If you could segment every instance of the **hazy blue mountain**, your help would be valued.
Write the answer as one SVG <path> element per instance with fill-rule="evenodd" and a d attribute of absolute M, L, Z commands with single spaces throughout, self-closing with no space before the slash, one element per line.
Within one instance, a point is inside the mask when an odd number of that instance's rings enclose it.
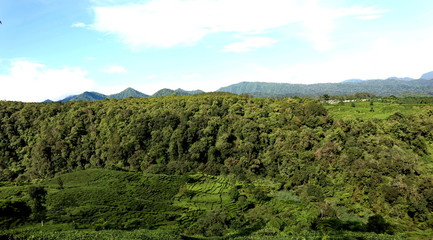
<path fill-rule="evenodd" d="M 301 84 L 278 83 L 260 82 L 243 82 L 220 88 L 217 92 L 228 92 L 236 94 L 249 94 L 256 97 L 279 97 L 302 96 L 320 96 L 324 94 L 341 95 L 352 94 L 362 92 L 368 92 L 379 96 L 388 95 L 406 94 L 408 93 L 433 95 L 433 80 L 433 71 L 422 75 L 421 79 L 417 80 L 407 77 L 400 78 L 398 77 L 391 77 L 385 80 L 373 80 L 351 79 L 346 80 L 340 83 Z M 131 97 L 150 97 L 132 88 L 128 88 L 119 93 L 110 95 L 106 95 L 95 92 L 85 92 L 79 95 L 69 96 L 59 102 L 78 101 L 91 101 L 100 100 L 107 98 L 121 99 Z M 185 96 L 199 94 L 204 92 L 200 90 L 188 91 L 179 88 L 175 90 L 165 88 L 158 91 L 152 95 L 153 97 L 170 96 Z M 49 102 L 52 100 L 47 100 L 43 102 Z"/>
<path fill-rule="evenodd" d="M 153 97 L 170 96 L 174 95 L 179 96 L 185 96 L 199 94 L 204 92 L 200 90 L 188 91 L 181 89 L 180 88 L 175 90 L 165 88 L 158 91 L 152 95 Z"/>
<path fill-rule="evenodd" d="M 206 93 L 204 91 L 200 90 L 194 90 L 190 91 L 185 91 L 192 95 L 201 94 L 202 93 Z M 180 90 L 182 90 L 181 88 Z"/>
<path fill-rule="evenodd" d="M 397 80 L 406 81 L 410 81 L 415 80 L 415 79 L 408 77 L 398 78 L 400 77 L 391 77 L 386 80 Z"/>
<path fill-rule="evenodd" d="M 238 94 L 250 94 L 257 97 L 278 97 L 301 96 L 320 96 L 324 94 L 337 95 L 341 95 L 352 94 L 362 92 L 367 92 L 381 96 L 395 94 L 393 95 L 408 93 L 421 93 L 433 95 L 433 81 L 423 80 L 401 81 L 403 80 L 367 80 L 369 81 L 355 82 L 333 83 L 311 84 L 266 83 L 267 82 L 244 82 L 221 88 L 217 91 L 224 92 L 228 92 Z"/>
<path fill-rule="evenodd" d="M 69 96 L 61 100 L 58 101 L 60 102 L 66 102 L 70 101 L 75 97 L 79 95 L 72 95 L 70 96 Z"/>
<path fill-rule="evenodd" d="M 74 95 L 66 98 L 62 100 L 60 100 L 60 102 L 77 101 L 89 101 L 102 100 L 108 96 L 105 95 L 100 93 L 94 92 L 87 92 L 87 91 L 83 93 L 78 95 Z"/>
<path fill-rule="evenodd" d="M 147 95 L 132 88 L 127 88 L 121 92 L 116 94 L 109 95 L 108 98 L 121 99 L 132 97 L 149 97 L 149 95 Z"/>
<path fill-rule="evenodd" d="M 433 80 L 433 71 L 426 73 L 421 76 L 421 79 L 429 80 Z"/>
<path fill-rule="evenodd" d="M 342 82 L 343 83 L 349 83 L 358 82 L 362 82 L 366 80 L 358 79 L 349 79 Z"/>
<path fill-rule="evenodd" d="M 132 88 L 128 88 L 124 90 L 123 91 L 116 94 L 109 95 L 105 95 L 100 93 L 94 92 L 87 92 L 87 91 L 81 94 L 77 95 L 73 95 L 59 101 L 59 102 L 78 101 L 90 101 L 103 100 L 104 98 L 117 99 L 122 99 L 132 97 L 149 97 L 149 95 L 147 95 L 136 90 Z"/>
<path fill-rule="evenodd" d="M 48 99 L 47 99 L 42 102 L 44 103 L 49 103 L 54 102 L 52 100 Z"/>

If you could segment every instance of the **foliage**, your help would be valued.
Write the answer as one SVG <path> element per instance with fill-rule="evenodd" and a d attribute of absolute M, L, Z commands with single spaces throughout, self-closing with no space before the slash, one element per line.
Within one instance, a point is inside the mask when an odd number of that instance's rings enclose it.
<path fill-rule="evenodd" d="M 351 107 L 351 103 L 342 103 L 331 105 L 326 105 L 326 107 L 329 112 L 329 114 L 333 116 L 334 120 L 338 120 L 342 119 L 347 120 L 359 118 L 364 119 L 386 119 L 390 116 L 397 112 L 399 112 L 405 115 L 415 114 L 421 111 L 427 111 L 432 108 L 430 105 L 420 104 L 400 104 L 396 103 L 376 102 L 375 101 L 372 107 L 369 102 L 356 102 L 355 105 L 357 107 Z"/>
<path fill-rule="evenodd" d="M 47 192 L 44 188 L 45 187 L 35 186 L 31 186 L 29 189 L 29 196 L 31 200 L 31 205 L 32 209 L 33 219 L 40 222 L 43 222 L 45 218 L 46 213 L 46 209 L 45 205 Z"/>
<path fill-rule="evenodd" d="M 26 202 L 22 201 L 7 201 L 3 200 L 1 201 L 0 202 L 0 229 L 5 229 L 13 227 L 15 227 L 20 224 L 24 223 L 30 217 L 31 211 L 30 207 L 28 206 Z"/>
<path fill-rule="evenodd" d="M 182 89 L 170 90 L 172 89 L 170 89 L 165 88 L 158 91 L 151 96 L 155 97 L 172 96 L 186 96 L 193 95 L 197 94 L 204 93 L 204 92 L 200 90 L 190 91 L 186 91 Z"/>
<path fill-rule="evenodd" d="M 375 216 L 370 216 L 368 219 L 367 226 L 366 226 L 368 231 L 374 232 L 377 233 L 384 233 L 390 230 L 390 226 L 381 215 L 373 215 Z"/>
<path fill-rule="evenodd" d="M 14 236 L 27 236 L 24 224 L 29 224 L 30 234 L 41 237 L 35 231 L 47 231 L 56 225 L 63 230 L 58 236 L 88 236 L 84 231 L 95 231 L 101 234 L 123 234 L 114 230 L 143 229 L 147 231 L 169 229 L 177 235 L 240 237 L 298 237 L 307 236 L 322 237 L 336 233 L 374 238 L 383 233 L 398 234 L 411 231 L 426 231 L 433 227 L 433 158 L 433 111 L 431 106 L 388 103 L 377 101 L 371 107 L 370 102 L 357 102 L 355 109 L 349 105 L 324 105 L 317 101 L 305 98 L 285 99 L 262 99 L 223 93 L 214 93 L 180 97 L 140 98 L 118 100 L 110 99 L 94 102 L 36 103 L 0 102 L 0 207 L 2 228 L 9 228 Z M 31 221 L 31 217 L 38 222 L 44 220 L 44 227 Z"/>

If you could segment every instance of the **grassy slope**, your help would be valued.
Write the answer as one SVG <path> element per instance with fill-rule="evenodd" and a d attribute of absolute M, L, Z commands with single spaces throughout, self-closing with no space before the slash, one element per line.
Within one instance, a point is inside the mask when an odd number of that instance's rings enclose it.
<path fill-rule="evenodd" d="M 351 103 L 338 104 L 332 105 L 326 105 L 326 107 L 335 120 L 344 119 L 346 120 L 355 118 L 368 119 L 376 118 L 379 119 L 385 119 L 394 113 L 399 112 L 405 115 L 412 114 L 420 111 L 425 108 L 431 108 L 431 105 L 419 104 L 398 104 L 375 102 L 372 107 L 369 102 L 355 102 L 355 107 L 351 107 Z M 371 108 L 373 108 L 374 112 L 370 112 Z"/>
<path fill-rule="evenodd" d="M 261 222 L 265 225 L 259 230 L 252 228 L 229 229 L 224 234 L 236 239 L 260 239 L 264 237 L 287 238 L 309 236 L 313 239 L 321 239 L 321 233 L 310 233 L 303 230 L 319 212 L 316 204 L 308 201 L 304 196 L 292 191 L 281 191 L 279 185 L 262 179 L 253 183 L 240 183 L 229 177 L 213 176 L 201 174 L 192 175 L 188 177 L 146 174 L 97 169 L 90 169 L 82 171 L 60 175 L 56 178 L 37 182 L 36 185 L 43 186 L 48 190 L 47 203 L 47 221 L 43 227 L 39 224 L 23 226 L 3 232 L 6 234 L 13 234 L 19 239 L 26 239 L 30 237 L 34 239 L 87 239 L 91 236 L 101 239 L 178 239 L 181 232 L 197 237 L 194 232 L 196 221 L 207 212 L 217 209 L 224 209 L 228 211 L 231 218 L 242 215 L 251 222 Z M 0 190 L 0 199 L 27 199 L 26 186 L 2 186 Z M 339 233 L 371 239 L 380 236 L 370 233 Z M 125 230 L 129 227 L 139 227 L 145 229 L 129 231 L 110 230 L 119 226 Z M 233 187 L 239 191 L 239 198 L 235 201 L 230 197 Z M 264 189 L 265 197 L 259 198 L 255 189 Z M 341 209 L 341 215 L 351 218 L 346 209 Z M 399 238 L 382 235 L 381 239 L 397 239 Z M 59 178 L 63 184 L 63 189 L 60 189 Z"/>

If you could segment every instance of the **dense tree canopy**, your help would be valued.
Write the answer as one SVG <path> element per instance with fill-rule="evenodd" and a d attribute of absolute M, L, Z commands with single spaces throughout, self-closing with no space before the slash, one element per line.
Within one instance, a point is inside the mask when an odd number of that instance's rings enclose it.
<path fill-rule="evenodd" d="M 215 175 L 234 175 L 240 180 L 267 178 L 280 183 L 280 190 L 289 190 L 319 207 L 321 220 L 313 225 L 318 229 L 327 225 L 336 215 L 335 210 L 337 206 L 344 206 L 350 214 L 365 218 L 378 213 L 382 216 L 370 219 L 368 227 L 378 232 L 384 232 L 384 217 L 403 229 L 412 227 L 425 228 L 433 227 L 433 182 L 432 171 L 433 109 L 424 110 L 414 115 L 394 114 L 385 120 L 373 119 L 369 120 L 355 119 L 334 121 L 322 104 L 312 99 L 264 99 L 220 93 L 181 97 L 142 98 L 118 100 L 113 99 L 94 102 L 47 103 L 42 104 L 11 102 L 0 102 L 0 181 L 11 181 L 20 182 L 40 178 L 49 178 L 61 173 L 94 168 L 180 175 L 200 172 Z M 221 228 L 225 228 L 225 214 L 218 209 L 199 220 L 206 226 L 216 221 Z M 259 190 L 253 190 L 258 202 L 267 201 L 267 195 Z M 233 201 L 240 201 L 241 197 L 235 188 L 231 194 Z M 370 222 L 382 223 L 382 228 L 375 228 Z M 14 206 L 20 203 L 5 203 L 4 206 Z M 218 233 L 220 229 L 209 230 Z M 350 223 L 340 223 L 347 227 Z"/>
<path fill-rule="evenodd" d="M 91 102 L 30 104 L 2 102 L 1 120 L 2 150 L 1 162 L 3 171 L 1 176 L 4 180 L 43 178 L 53 176 L 57 173 L 92 167 L 106 167 L 114 169 L 176 173 L 182 173 L 200 171 L 217 174 L 223 172 L 228 173 L 240 166 L 245 173 L 265 174 L 272 166 L 263 163 L 278 164 L 269 158 L 277 146 L 275 142 L 280 140 L 286 134 L 308 134 L 316 144 L 319 140 L 316 133 L 330 127 L 332 123 L 323 106 L 312 100 L 305 99 L 280 101 L 268 99 L 258 99 L 222 94 L 209 94 L 195 97 L 176 97 L 118 100 L 108 100 L 100 102 Z M 302 144 L 314 144 L 306 142 Z"/>

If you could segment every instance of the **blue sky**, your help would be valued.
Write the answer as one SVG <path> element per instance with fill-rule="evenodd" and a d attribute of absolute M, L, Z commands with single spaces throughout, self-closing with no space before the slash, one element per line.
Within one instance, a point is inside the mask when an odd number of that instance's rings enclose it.
<path fill-rule="evenodd" d="M 400 0 L 181 0 L 0 0 L 0 19 L 3 23 L 0 27 L 0 100 L 42 101 L 48 98 L 56 100 L 85 91 L 96 91 L 107 94 L 116 93 L 130 86 L 149 95 L 162 88 L 214 91 L 221 87 L 244 81 L 253 81 L 299 83 L 339 82 L 350 78 L 375 79 L 395 76 L 418 78 L 425 72 L 433 71 L 433 23 L 431 16 L 433 1 L 427 0 L 406 1 Z"/>

